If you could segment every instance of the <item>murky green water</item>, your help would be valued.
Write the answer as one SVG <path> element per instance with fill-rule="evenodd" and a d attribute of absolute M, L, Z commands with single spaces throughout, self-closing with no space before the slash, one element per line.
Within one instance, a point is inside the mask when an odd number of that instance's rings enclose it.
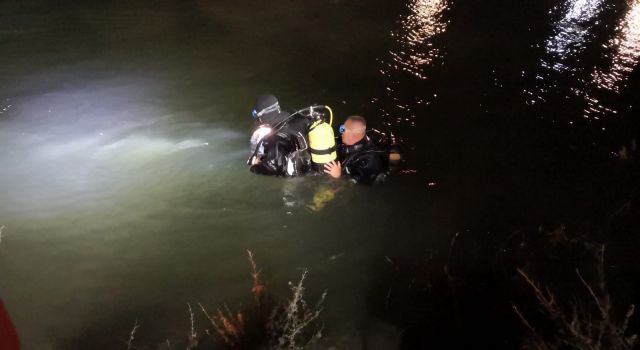
<path fill-rule="evenodd" d="M 296 279 L 302 267 L 310 268 L 309 294 L 313 297 L 329 289 L 325 318 L 328 343 L 343 348 L 357 348 L 370 317 L 367 297 L 378 272 L 374 266 L 386 256 L 446 255 L 451 237 L 458 231 L 519 227 L 590 215 L 602 209 L 595 201 L 613 184 L 598 172 L 607 167 L 583 155 L 610 154 L 637 136 L 638 61 L 640 57 L 640 5 L 635 1 L 572 0 L 515 6 L 494 1 L 481 5 L 436 0 L 355 2 L 339 1 L 296 2 L 132 1 L 117 4 L 25 1 L 0 3 L 0 225 L 5 225 L 0 246 L 0 291 L 18 329 L 25 349 L 93 348 L 108 348 L 123 343 L 136 319 L 143 338 L 158 342 L 188 328 L 186 302 L 236 305 L 247 300 L 251 283 L 245 249 L 252 249 L 272 289 L 286 294 L 287 282 Z M 404 142 L 406 161 L 401 170 L 382 186 L 355 186 L 318 177 L 289 179 L 255 176 L 245 167 L 252 121 L 249 112 L 255 95 L 272 91 L 290 110 L 317 102 L 335 107 L 338 121 L 350 114 L 364 114 L 375 128 L 394 131 Z"/>

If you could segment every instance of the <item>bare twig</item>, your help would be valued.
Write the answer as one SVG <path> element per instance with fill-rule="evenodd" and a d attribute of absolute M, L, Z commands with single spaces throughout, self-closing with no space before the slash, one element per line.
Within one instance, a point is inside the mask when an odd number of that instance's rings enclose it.
<path fill-rule="evenodd" d="M 519 310 L 516 305 L 512 303 L 512 308 L 521 321 L 529 330 L 535 334 L 536 333 L 537 333 L 527 320 Z"/>
<path fill-rule="evenodd" d="M 215 330 L 220 336 L 226 344 L 233 347 L 237 345 L 241 342 L 241 338 L 244 334 L 244 316 L 239 312 L 234 316 L 227 308 L 227 316 L 219 309 L 217 309 L 217 315 L 213 316 L 208 313 L 202 304 L 199 303 L 199 305 L 206 316 L 209 319 Z"/>
<path fill-rule="evenodd" d="M 127 350 L 131 350 L 134 348 L 133 345 L 133 341 L 135 337 L 135 334 L 137 330 L 139 327 L 137 319 L 135 320 L 134 326 L 130 334 L 129 341 L 128 339 L 127 346 Z"/>
<path fill-rule="evenodd" d="M 385 309 L 388 309 L 389 307 L 391 295 L 392 290 L 392 286 L 390 286 L 387 293 L 385 305 Z"/>
<path fill-rule="evenodd" d="M 535 329 L 531 325 L 521 312 L 519 310 L 516 305 L 512 303 L 512 307 L 514 311 L 521 321 L 529 330 L 532 334 L 534 338 L 535 344 L 535 348 L 539 350 L 550 350 L 550 348 L 545 342 Z"/>
<path fill-rule="evenodd" d="M 610 215 L 612 216 L 612 217 L 620 215 L 631 208 L 631 201 L 626 201 L 617 211 Z"/>
<path fill-rule="evenodd" d="M 219 327 L 217 323 L 215 321 L 213 317 L 209 314 L 201 303 L 198 303 L 198 304 L 205 315 L 209 320 L 215 329 L 218 329 Z"/>
<path fill-rule="evenodd" d="M 251 265 L 252 269 L 251 277 L 252 276 L 254 282 L 256 282 L 258 280 L 259 274 L 260 273 L 257 269 L 257 264 L 256 264 L 254 259 L 253 254 L 250 250 L 247 249 L 248 259 Z"/>
<path fill-rule="evenodd" d="M 253 253 L 247 249 L 248 259 L 251 265 L 251 276 L 253 281 L 253 285 L 251 291 L 253 294 L 255 299 L 259 306 L 261 305 L 261 300 L 265 293 L 266 289 L 264 285 L 260 280 L 260 270 L 258 270 L 257 265 L 254 259 Z"/>
<path fill-rule="evenodd" d="M 451 258 L 453 250 L 456 240 L 459 235 L 459 232 L 456 232 L 451 241 L 450 245 L 447 259 L 447 263 L 443 268 L 446 277 L 449 284 L 449 286 L 453 294 L 456 294 L 456 285 L 450 273 L 450 268 Z"/>
<path fill-rule="evenodd" d="M 600 300 L 591 287 L 584 279 L 580 273 L 578 268 L 577 270 L 576 268 L 576 273 L 580 280 L 588 291 L 591 296 L 595 302 L 601 314 L 603 320 L 607 318 L 608 318 L 608 310 L 606 310 L 604 305 L 601 304 Z"/>
<path fill-rule="evenodd" d="M 547 288 L 545 293 L 540 288 L 525 272 L 518 268 L 517 271 L 523 278 L 533 289 L 536 297 L 543 307 L 548 313 L 551 318 L 554 319 L 558 316 L 559 310 L 557 305 L 554 296 Z"/>
<path fill-rule="evenodd" d="M 189 312 L 191 325 L 191 329 L 188 337 L 189 341 L 189 348 L 195 348 L 197 345 L 197 334 L 195 330 L 195 327 L 194 314 L 190 305 L 190 303 L 187 303 Z"/>
<path fill-rule="evenodd" d="M 456 240 L 459 235 L 459 232 L 456 232 L 451 241 L 448 254 L 447 264 L 445 268 L 446 271 L 450 265 L 451 261 L 451 258 L 453 250 Z"/>
<path fill-rule="evenodd" d="M 610 314 L 611 306 L 609 295 L 605 288 L 602 258 L 604 251 L 604 245 L 600 251 L 600 260 L 601 264 L 598 268 L 599 289 L 598 294 L 589 283 L 585 280 L 576 268 L 576 274 L 589 293 L 591 298 L 595 301 L 598 310 L 595 318 L 592 310 L 581 306 L 578 301 L 573 302 L 570 313 L 562 310 L 555 300 L 553 295 L 547 288 L 545 293 L 526 273 L 519 269 L 517 271 L 534 291 L 535 295 L 549 319 L 555 322 L 558 332 L 557 343 L 566 345 L 572 348 L 590 350 L 612 349 L 617 350 L 631 350 L 638 340 L 635 334 L 625 338 L 625 336 L 629 321 L 634 312 L 633 304 L 627 312 L 623 321 L 619 324 L 613 321 Z M 528 329 L 532 331 L 535 345 L 539 348 L 557 348 L 548 343 L 538 335 L 522 314 L 514 305 L 514 310 Z"/>
<path fill-rule="evenodd" d="M 622 324 L 621 329 L 623 331 L 623 335 L 625 331 L 626 332 L 630 318 L 634 315 L 635 309 L 635 305 L 633 304 L 631 304 L 625 315 L 625 318 Z"/>

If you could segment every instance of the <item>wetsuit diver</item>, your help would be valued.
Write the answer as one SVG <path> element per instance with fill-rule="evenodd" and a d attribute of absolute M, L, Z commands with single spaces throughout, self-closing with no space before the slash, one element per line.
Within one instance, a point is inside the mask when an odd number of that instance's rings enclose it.
<path fill-rule="evenodd" d="M 346 119 L 341 131 L 342 135 L 341 138 L 342 142 L 338 148 L 338 162 L 330 162 L 324 166 L 326 173 L 335 178 L 338 178 L 344 175 L 349 177 L 356 182 L 368 184 L 382 180 L 386 174 L 389 167 L 389 151 L 375 144 L 366 133 L 366 122 L 364 118 L 360 116 L 351 116 Z"/>
<path fill-rule="evenodd" d="M 294 176 L 303 175 L 308 172 L 311 166 L 311 156 L 307 138 L 307 134 L 313 120 L 298 114 L 291 115 L 281 110 L 278 100 L 272 94 L 258 96 L 252 114 L 256 122 L 257 127 L 251 139 L 252 149 L 252 154 L 247 163 L 251 166 L 250 170 L 255 173 L 268 175 L 285 176 Z"/>

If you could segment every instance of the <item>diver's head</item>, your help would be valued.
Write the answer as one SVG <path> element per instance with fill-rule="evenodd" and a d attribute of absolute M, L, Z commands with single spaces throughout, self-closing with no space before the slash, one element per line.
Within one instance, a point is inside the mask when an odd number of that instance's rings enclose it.
<path fill-rule="evenodd" d="M 354 115 L 347 118 L 344 124 L 344 129 L 342 133 L 341 139 L 343 144 L 349 146 L 353 145 L 361 141 L 365 137 L 366 133 L 366 120 L 362 116 Z"/>
<path fill-rule="evenodd" d="M 270 94 L 265 94 L 259 96 L 256 100 L 252 113 L 253 118 L 257 121 L 258 124 L 264 124 L 272 126 L 278 123 L 282 118 L 282 114 L 280 106 L 278 101 L 276 97 Z"/>

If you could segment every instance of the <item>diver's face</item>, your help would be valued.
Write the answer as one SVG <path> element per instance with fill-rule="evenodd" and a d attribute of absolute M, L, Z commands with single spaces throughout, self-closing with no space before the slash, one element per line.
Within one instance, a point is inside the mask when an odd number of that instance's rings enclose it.
<path fill-rule="evenodd" d="M 358 121 L 347 120 L 344 125 L 344 131 L 341 137 L 342 143 L 349 146 L 355 144 L 364 138 L 366 128 L 365 125 Z"/>

